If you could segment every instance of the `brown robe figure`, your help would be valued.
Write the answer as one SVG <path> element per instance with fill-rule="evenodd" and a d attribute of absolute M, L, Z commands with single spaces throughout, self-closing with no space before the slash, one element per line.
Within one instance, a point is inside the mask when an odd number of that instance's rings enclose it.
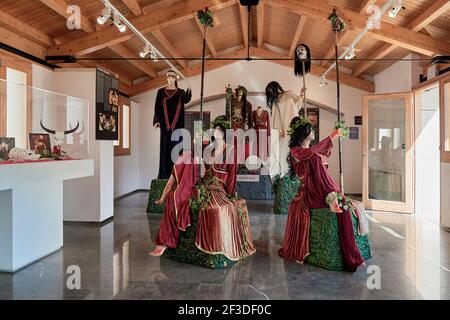
<path fill-rule="evenodd" d="M 268 112 L 264 110 L 260 107 L 258 109 L 252 112 L 252 126 L 255 130 L 257 135 L 257 154 L 260 159 L 264 161 L 268 161 L 270 151 L 269 146 L 269 137 L 271 133 L 270 130 L 270 116 Z"/>

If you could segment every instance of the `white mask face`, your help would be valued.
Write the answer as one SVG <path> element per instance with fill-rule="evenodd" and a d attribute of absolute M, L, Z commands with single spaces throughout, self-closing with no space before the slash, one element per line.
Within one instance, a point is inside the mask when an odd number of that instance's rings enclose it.
<path fill-rule="evenodd" d="M 168 84 L 171 86 L 175 86 L 175 83 L 177 79 L 176 78 L 172 76 L 168 76 L 167 79 Z"/>
<path fill-rule="evenodd" d="M 307 52 L 305 47 L 303 46 L 299 46 L 296 50 L 297 57 L 300 59 L 307 59 Z"/>

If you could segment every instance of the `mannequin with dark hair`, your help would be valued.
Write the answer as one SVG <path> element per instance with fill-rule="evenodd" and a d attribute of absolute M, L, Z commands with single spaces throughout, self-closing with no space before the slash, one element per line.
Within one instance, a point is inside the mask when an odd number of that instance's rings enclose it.
<path fill-rule="evenodd" d="M 286 160 L 286 156 L 289 152 L 289 139 L 286 134 L 292 119 L 297 116 L 300 109 L 301 101 L 301 96 L 296 95 L 293 91 L 285 91 L 277 81 L 272 81 L 265 87 L 267 107 L 272 111 L 272 128 L 278 130 L 278 140 L 274 141 L 274 146 L 272 154 L 274 155 L 271 171 L 273 176 L 279 173 L 282 178 L 288 171 L 288 164 Z"/>
<path fill-rule="evenodd" d="M 289 156 L 290 172 L 298 176 L 301 181 L 301 185 L 297 194 L 289 205 L 288 218 L 283 246 L 279 251 L 280 256 L 286 259 L 302 263 L 309 253 L 310 209 L 330 207 L 331 211 L 337 214 L 339 237 L 345 263 L 346 270 L 354 272 L 364 261 L 356 244 L 353 228 L 352 215 L 350 209 L 342 210 L 339 205 L 337 199 L 327 204 L 329 195 L 340 191 L 338 186 L 333 180 L 328 172 L 328 165 L 325 159 L 331 155 L 332 141 L 342 135 L 340 129 L 333 131 L 329 136 L 319 143 L 310 147 L 310 143 L 316 137 L 311 124 L 304 118 L 297 117 L 292 120 L 290 128 L 290 140 L 289 144 L 290 150 Z"/>

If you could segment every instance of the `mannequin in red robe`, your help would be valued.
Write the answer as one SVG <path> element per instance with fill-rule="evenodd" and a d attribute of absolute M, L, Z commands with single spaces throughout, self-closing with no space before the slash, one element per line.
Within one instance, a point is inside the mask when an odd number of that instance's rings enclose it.
<path fill-rule="evenodd" d="M 283 245 L 278 254 L 286 259 L 302 263 L 309 254 L 309 243 L 310 209 L 317 208 L 325 208 L 329 206 L 331 210 L 337 214 L 339 237 L 347 271 L 355 272 L 358 266 L 363 265 L 364 261 L 355 242 L 351 212 L 347 210 L 343 211 L 339 206 L 336 200 L 328 206 L 326 200 L 327 196 L 333 192 L 340 192 L 339 186 L 333 181 L 327 170 L 328 166 L 324 158 L 331 156 L 332 140 L 340 136 L 342 131 L 337 130 L 318 144 L 309 147 L 310 141 L 314 140 L 314 132 L 310 123 L 298 127 L 291 136 L 290 145 L 290 156 L 289 160 L 291 172 L 297 175 L 302 181 L 301 187 L 289 206 L 288 217 Z M 292 122 L 297 121 L 301 118 L 295 117 Z"/>
<path fill-rule="evenodd" d="M 245 200 L 234 198 L 235 194 L 237 171 L 236 154 L 233 147 L 225 144 L 224 139 L 225 129 L 217 127 L 214 134 L 216 148 L 212 155 L 212 159 L 206 159 L 204 165 L 205 173 L 202 182 L 210 199 L 205 208 L 200 210 L 198 220 L 198 226 L 195 243 L 198 249 L 209 254 L 221 254 L 233 261 L 244 259 L 256 251 L 252 239 L 250 231 L 248 212 Z M 161 198 L 155 203 L 159 204 L 167 201 L 159 232 L 155 241 L 158 247 L 149 254 L 156 256 L 162 255 L 167 247 L 176 248 L 180 230 L 184 232 L 191 222 L 190 198 L 196 196 L 195 177 L 199 177 L 198 164 L 194 164 L 190 154 L 186 152 L 180 158 L 173 167 L 173 172 L 168 182 Z"/>

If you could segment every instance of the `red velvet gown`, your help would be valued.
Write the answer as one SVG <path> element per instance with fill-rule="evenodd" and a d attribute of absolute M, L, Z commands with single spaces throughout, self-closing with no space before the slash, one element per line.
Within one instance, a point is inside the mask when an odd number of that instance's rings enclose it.
<path fill-rule="evenodd" d="M 309 148 L 296 147 L 290 150 L 294 169 L 298 177 L 302 179 L 302 184 L 297 194 L 289 206 L 288 217 L 283 245 L 279 251 L 279 255 L 284 258 L 302 263 L 309 253 L 310 209 L 317 208 L 327 208 L 326 198 L 328 194 L 335 191 L 340 192 L 338 185 L 334 182 L 327 170 L 328 166 L 323 158 L 331 156 L 331 149 L 333 145 L 331 138 L 328 137 L 319 143 Z M 355 237 L 353 229 L 352 216 L 350 211 L 345 211 L 342 213 L 336 213 L 338 222 L 339 237 L 347 271 L 356 271 L 357 267 L 363 263 L 363 259 L 355 242 Z"/>
<path fill-rule="evenodd" d="M 205 209 L 199 212 L 197 232 L 195 244 L 199 250 L 211 254 L 222 254 L 232 261 L 236 261 L 247 257 L 256 251 L 251 237 L 248 212 L 245 200 L 241 199 L 229 199 L 235 195 L 237 167 L 235 158 L 234 148 L 230 148 L 229 157 L 234 157 L 232 162 L 215 160 L 212 164 L 205 164 L 205 174 L 203 180 L 211 181 L 205 187 L 209 194 L 210 200 Z M 177 184 L 176 188 L 169 196 L 156 240 L 156 244 L 176 248 L 180 230 L 184 231 L 190 224 L 191 214 L 189 199 L 196 195 L 194 177 L 198 177 L 198 165 L 183 163 L 180 158 L 174 166 L 173 171 Z M 186 152 L 183 156 L 185 161 L 191 156 Z"/>
<path fill-rule="evenodd" d="M 253 126 L 257 134 L 257 154 L 263 161 L 267 161 L 269 154 L 269 136 L 271 135 L 270 128 L 270 117 L 268 112 L 264 110 L 261 113 L 261 115 L 258 114 L 258 110 L 252 111 L 252 116 Z M 260 141 L 260 130 L 265 130 L 266 134 L 262 141 Z M 261 144 L 265 141 L 265 145 Z"/>

